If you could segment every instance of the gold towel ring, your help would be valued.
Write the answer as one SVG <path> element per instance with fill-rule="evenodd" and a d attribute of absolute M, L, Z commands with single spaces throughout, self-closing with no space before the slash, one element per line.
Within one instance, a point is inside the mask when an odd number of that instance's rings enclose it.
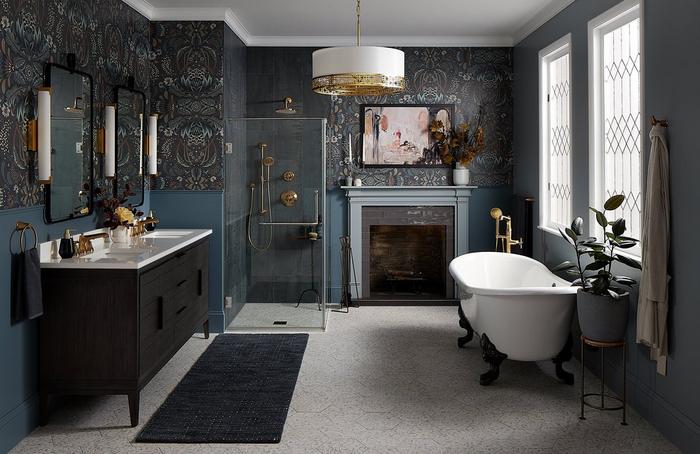
<path fill-rule="evenodd" d="M 34 248 L 38 248 L 38 236 L 36 231 L 34 227 L 31 223 L 24 222 L 19 220 L 16 224 L 16 231 L 20 231 L 20 237 L 19 241 L 20 247 L 20 252 L 24 252 L 25 240 L 25 233 L 27 229 L 31 230 L 34 236 Z"/>

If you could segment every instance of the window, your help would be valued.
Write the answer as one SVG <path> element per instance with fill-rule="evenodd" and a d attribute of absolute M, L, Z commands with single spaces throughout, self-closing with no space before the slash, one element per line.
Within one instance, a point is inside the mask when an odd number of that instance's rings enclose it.
<path fill-rule="evenodd" d="M 540 198 L 541 202 L 540 215 L 540 227 L 546 229 L 556 229 L 570 224 L 572 211 L 571 150 L 571 36 L 567 35 L 541 51 L 539 55 L 540 67 Z"/>
<path fill-rule="evenodd" d="M 641 89 L 642 69 L 640 5 L 638 1 L 627 0 L 589 23 L 590 111 L 590 204 L 599 208 L 609 196 L 622 193 L 626 198 L 625 203 L 609 217 L 610 221 L 622 217 L 627 221 L 628 235 L 640 239 L 643 201 L 642 173 L 643 169 L 642 110 Z M 640 255 L 639 247 L 627 251 L 634 255 Z M 597 227 L 591 233 L 600 236 L 602 229 Z M 590 225 L 597 225 L 592 216 Z"/>

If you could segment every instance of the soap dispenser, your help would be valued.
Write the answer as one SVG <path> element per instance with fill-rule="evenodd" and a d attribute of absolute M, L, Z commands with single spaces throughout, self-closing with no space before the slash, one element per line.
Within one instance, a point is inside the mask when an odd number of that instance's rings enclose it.
<path fill-rule="evenodd" d="M 62 258 L 67 259 L 72 258 L 75 254 L 75 246 L 69 229 L 65 229 L 63 238 L 61 239 L 59 249 L 59 254 Z"/>

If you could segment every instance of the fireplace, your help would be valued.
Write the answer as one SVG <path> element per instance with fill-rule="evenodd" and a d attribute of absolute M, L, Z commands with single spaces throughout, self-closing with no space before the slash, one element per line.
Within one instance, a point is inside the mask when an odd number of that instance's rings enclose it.
<path fill-rule="evenodd" d="M 344 187 L 349 203 L 348 210 L 349 232 L 353 262 L 356 270 L 350 279 L 356 284 L 351 286 L 352 295 L 363 304 L 453 304 L 456 298 L 455 287 L 448 270 L 449 262 L 455 257 L 468 252 L 469 226 L 469 202 L 474 186 L 374 186 Z"/>
<path fill-rule="evenodd" d="M 363 207 L 363 295 L 365 300 L 378 301 L 441 301 L 454 299 L 454 284 L 448 272 L 448 266 L 454 255 L 454 207 L 428 206 L 424 207 L 410 206 Z"/>
<path fill-rule="evenodd" d="M 410 298 L 433 299 L 447 299 L 446 258 L 446 225 L 371 225 L 370 233 L 369 299 L 399 299 Z"/>

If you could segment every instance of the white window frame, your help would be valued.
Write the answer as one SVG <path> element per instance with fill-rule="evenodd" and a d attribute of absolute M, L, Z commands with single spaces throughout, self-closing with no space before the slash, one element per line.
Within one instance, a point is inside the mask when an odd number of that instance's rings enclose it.
<path fill-rule="evenodd" d="M 540 165 L 539 174 L 539 197 L 540 201 L 539 220 L 539 229 L 559 236 L 559 226 L 551 221 L 549 202 L 549 194 L 550 150 L 551 144 L 549 122 L 549 63 L 567 54 L 569 55 L 569 81 L 570 85 L 569 106 L 569 115 L 572 131 L 573 129 L 572 114 L 573 86 L 571 66 L 573 62 L 572 55 L 571 32 L 543 49 L 539 53 L 539 117 L 540 121 L 539 136 L 539 159 Z M 570 210 L 573 214 L 573 172 L 569 172 L 571 195 L 569 200 Z M 573 150 L 573 143 L 570 144 L 572 150 L 569 155 L 570 169 Z M 572 142 L 572 134 L 569 138 Z"/>
<path fill-rule="evenodd" d="M 606 33 L 634 20 L 639 18 L 640 48 L 640 116 L 641 120 L 640 149 L 640 179 L 642 200 L 640 205 L 644 206 L 645 183 L 644 172 L 645 166 L 644 137 L 645 125 L 644 102 L 644 29 L 643 0 L 625 0 L 588 22 L 589 79 L 589 206 L 601 209 L 605 201 L 604 176 L 604 114 L 603 109 L 604 85 L 603 68 L 601 64 L 602 38 Z M 603 228 L 597 224 L 595 213 L 589 212 L 588 232 L 590 236 L 603 237 Z M 618 253 L 636 258 L 641 258 L 641 245 L 625 250 L 618 250 Z"/>

